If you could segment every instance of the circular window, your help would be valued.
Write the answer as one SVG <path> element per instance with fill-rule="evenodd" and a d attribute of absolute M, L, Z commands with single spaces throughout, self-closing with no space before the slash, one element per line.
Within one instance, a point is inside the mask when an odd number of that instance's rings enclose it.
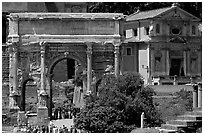
<path fill-rule="evenodd" d="M 174 35 L 179 35 L 181 33 L 181 29 L 177 27 L 175 27 L 171 29 L 171 33 Z"/>

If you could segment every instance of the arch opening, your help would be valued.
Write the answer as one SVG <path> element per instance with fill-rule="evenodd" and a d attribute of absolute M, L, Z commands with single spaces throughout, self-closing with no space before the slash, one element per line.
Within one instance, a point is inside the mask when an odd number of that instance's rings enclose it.
<path fill-rule="evenodd" d="M 68 107 L 68 108 L 72 106 L 73 108 L 74 89 L 74 80 L 78 73 L 82 71 L 84 66 L 82 64 L 77 58 L 69 57 L 62 57 L 53 61 L 48 71 L 49 77 L 48 77 L 50 89 L 49 94 L 50 94 L 49 101 L 48 111 L 50 119 L 55 119 L 54 114 L 55 114 L 55 110 L 59 108 L 64 106 Z"/>
<path fill-rule="evenodd" d="M 35 81 L 31 78 L 26 79 L 22 84 L 21 93 L 21 100 L 20 111 L 24 111 L 26 112 L 28 111 L 33 112 L 37 112 L 37 104 L 38 100 L 37 89 L 36 85 L 33 82 Z"/>

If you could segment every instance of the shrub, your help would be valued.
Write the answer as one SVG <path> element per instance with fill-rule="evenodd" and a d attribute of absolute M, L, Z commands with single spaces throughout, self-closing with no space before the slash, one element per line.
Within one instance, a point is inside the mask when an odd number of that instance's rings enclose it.
<path fill-rule="evenodd" d="M 162 120 L 165 122 L 169 120 L 175 119 L 178 115 L 182 115 L 183 114 L 187 111 L 191 111 L 192 109 L 193 100 L 192 99 L 192 91 L 188 91 L 184 89 L 181 89 L 180 91 L 173 93 L 173 96 L 175 97 L 166 97 L 154 99 L 154 101 L 157 105 L 157 107 L 160 111 Z"/>
<path fill-rule="evenodd" d="M 158 126 L 161 122 L 159 114 L 154 105 L 152 96 L 155 94 L 151 88 L 147 87 L 143 87 L 143 81 L 140 75 L 135 73 L 126 73 L 117 77 L 117 78 L 113 75 L 108 75 L 104 76 L 98 89 L 99 96 L 95 97 L 92 95 L 86 97 L 86 105 L 77 116 L 75 122 L 76 127 L 80 129 L 84 129 L 90 132 L 107 132 L 111 133 L 116 132 L 129 132 L 135 127 L 140 127 L 140 116 L 142 112 L 145 112 L 146 121 L 148 124 L 148 126 Z"/>

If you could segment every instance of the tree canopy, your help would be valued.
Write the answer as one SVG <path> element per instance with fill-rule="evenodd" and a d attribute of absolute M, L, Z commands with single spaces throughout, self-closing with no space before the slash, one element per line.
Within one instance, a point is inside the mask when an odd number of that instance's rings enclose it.
<path fill-rule="evenodd" d="M 96 2 L 94 3 L 89 3 L 89 8 L 88 6 L 89 12 L 99 12 L 116 13 L 122 13 L 125 15 L 129 15 L 133 13 L 139 11 L 137 10 L 143 11 L 155 9 L 172 6 L 173 2 Z M 196 16 L 197 17 L 202 18 L 202 2 L 177 2 L 178 6 L 184 10 Z"/>
<path fill-rule="evenodd" d="M 126 73 L 117 77 L 117 78 L 113 75 L 106 75 L 102 80 L 99 86 L 98 90 L 98 95 L 99 96 L 95 97 L 91 95 L 86 98 L 86 104 L 84 108 L 78 114 L 75 121 L 76 128 L 83 129 L 90 132 L 101 133 L 129 132 L 136 127 L 140 127 L 140 117 L 143 111 L 145 114 L 147 126 L 158 126 L 161 122 L 160 115 L 157 110 L 154 104 L 153 99 L 154 92 L 151 88 L 147 87 L 143 87 L 143 81 L 140 75 L 135 73 Z"/>

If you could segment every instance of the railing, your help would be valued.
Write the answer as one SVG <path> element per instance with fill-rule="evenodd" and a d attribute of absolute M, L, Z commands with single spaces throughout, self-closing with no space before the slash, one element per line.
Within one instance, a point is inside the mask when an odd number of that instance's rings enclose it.
<path fill-rule="evenodd" d="M 201 76 L 164 76 L 160 75 L 162 76 L 158 75 L 160 76 L 153 76 L 152 79 L 152 84 L 155 85 L 155 84 L 158 85 L 166 84 L 175 85 L 180 85 L 196 82 L 201 81 Z"/>

